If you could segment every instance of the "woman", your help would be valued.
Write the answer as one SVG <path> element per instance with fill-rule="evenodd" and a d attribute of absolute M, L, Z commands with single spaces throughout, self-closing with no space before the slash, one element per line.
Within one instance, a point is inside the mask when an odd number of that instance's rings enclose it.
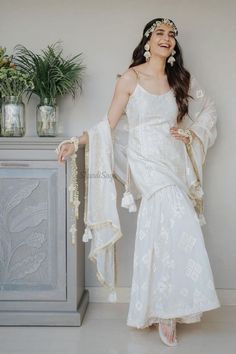
<path fill-rule="evenodd" d="M 203 193 L 201 188 L 202 176 L 201 167 L 205 160 L 207 148 L 213 144 L 216 137 L 215 123 L 216 119 L 214 103 L 206 99 L 202 90 L 193 90 L 195 80 L 184 67 L 181 50 L 176 38 L 178 31 L 172 19 L 156 18 L 146 25 L 140 42 L 133 53 L 133 61 L 128 70 L 123 73 L 117 81 L 113 98 L 107 116 L 111 130 L 115 129 L 124 111 L 128 117 L 129 135 L 127 157 L 132 177 L 142 197 L 138 214 L 134 256 L 132 285 L 127 325 L 139 328 L 143 328 L 159 322 L 160 339 L 169 346 L 177 346 L 176 323 L 191 323 L 199 321 L 203 312 L 220 306 L 214 285 L 213 277 L 201 229 L 204 220 L 202 212 L 201 198 Z M 60 162 L 75 152 L 76 144 L 64 142 L 61 146 L 58 158 Z M 195 115 L 191 129 L 179 129 L 184 126 L 187 116 L 195 110 Z M 86 132 L 78 138 L 77 144 L 88 144 L 88 136 Z M 188 183 L 192 164 L 197 183 Z M 193 104 L 199 99 L 203 104 L 200 110 Z M 193 111 L 189 110 L 191 98 L 192 102 Z M 190 94 L 195 91 L 195 98 Z M 196 210 L 200 211 L 197 216 Z"/>

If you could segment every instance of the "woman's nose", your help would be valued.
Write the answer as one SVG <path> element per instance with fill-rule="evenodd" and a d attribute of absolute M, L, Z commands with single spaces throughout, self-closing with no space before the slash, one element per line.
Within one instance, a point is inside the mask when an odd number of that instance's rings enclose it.
<path fill-rule="evenodd" d="M 164 33 L 163 36 L 164 39 L 168 41 L 169 41 L 169 37 L 167 33 Z"/>

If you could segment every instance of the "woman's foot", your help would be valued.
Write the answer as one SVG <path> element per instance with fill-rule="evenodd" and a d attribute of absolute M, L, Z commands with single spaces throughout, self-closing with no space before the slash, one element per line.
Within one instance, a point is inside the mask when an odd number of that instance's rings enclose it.
<path fill-rule="evenodd" d="M 176 320 L 174 319 L 159 319 L 159 333 L 160 337 L 163 342 L 164 343 L 169 346 L 175 346 L 178 344 L 176 334 Z"/>

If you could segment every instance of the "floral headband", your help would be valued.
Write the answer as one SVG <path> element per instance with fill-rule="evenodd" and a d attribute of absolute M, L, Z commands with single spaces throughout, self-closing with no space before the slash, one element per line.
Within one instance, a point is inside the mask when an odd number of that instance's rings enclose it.
<path fill-rule="evenodd" d="M 151 32 L 153 32 L 156 27 L 164 23 L 165 24 L 172 26 L 176 36 L 178 35 L 178 30 L 176 26 L 173 21 L 170 20 L 165 18 L 166 19 L 159 20 L 154 23 L 153 24 L 145 33 L 146 34 L 144 34 L 147 38 Z"/>

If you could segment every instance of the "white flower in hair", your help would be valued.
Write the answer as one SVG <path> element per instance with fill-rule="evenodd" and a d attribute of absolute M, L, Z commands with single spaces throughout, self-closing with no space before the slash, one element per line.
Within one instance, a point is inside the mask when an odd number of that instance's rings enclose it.
<path fill-rule="evenodd" d="M 156 21 L 145 33 L 144 35 L 147 37 L 149 36 L 149 34 L 153 32 L 155 28 L 161 25 L 162 23 L 167 24 L 171 26 L 172 26 L 176 36 L 178 35 L 178 30 L 174 23 L 170 20 L 166 18 L 165 19 Z"/>

